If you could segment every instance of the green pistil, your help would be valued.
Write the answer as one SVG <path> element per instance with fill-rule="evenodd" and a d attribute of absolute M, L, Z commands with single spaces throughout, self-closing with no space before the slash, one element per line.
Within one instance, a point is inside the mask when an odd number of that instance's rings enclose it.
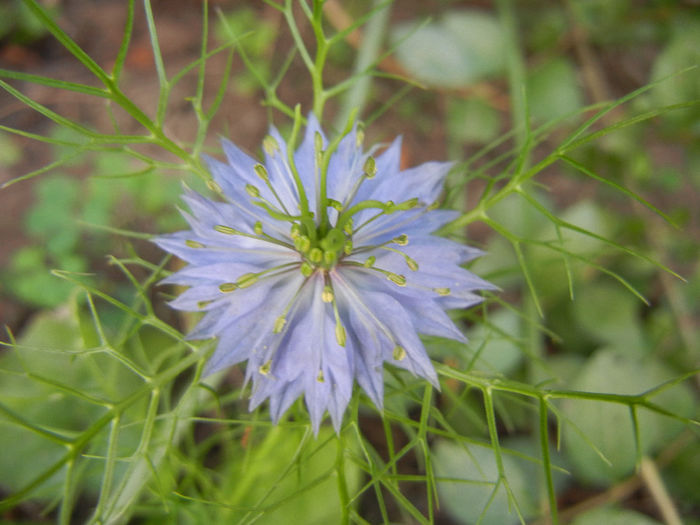
<path fill-rule="evenodd" d="M 308 262 L 304 261 L 300 266 L 300 270 L 302 274 L 304 277 L 308 277 L 313 273 L 314 269 L 314 267 L 310 264 Z"/>
<path fill-rule="evenodd" d="M 310 250 L 312 245 L 310 238 L 305 235 L 300 235 L 294 239 L 294 244 L 297 250 L 302 253 L 305 254 Z"/>
<path fill-rule="evenodd" d="M 308 255 L 309 259 L 312 263 L 317 265 L 322 261 L 323 257 L 323 252 L 318 248 L 315 247 L 310 250 Z"/>

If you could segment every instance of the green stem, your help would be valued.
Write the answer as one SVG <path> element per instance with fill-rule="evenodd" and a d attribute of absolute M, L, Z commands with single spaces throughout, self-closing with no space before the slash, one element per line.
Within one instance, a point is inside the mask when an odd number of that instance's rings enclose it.
<path fill-rule="evenodd" d="M 340 505 L 342 513 L 342 517 L 341 524 L 346 525 L 349 523 L 350 507 L 350 501 L 345 472 L 345 439 L 342 430 L 336 441 L 337 445 L 337 450 L 336 469 L 338 485 L 338 492 L 340 500 Z"/>

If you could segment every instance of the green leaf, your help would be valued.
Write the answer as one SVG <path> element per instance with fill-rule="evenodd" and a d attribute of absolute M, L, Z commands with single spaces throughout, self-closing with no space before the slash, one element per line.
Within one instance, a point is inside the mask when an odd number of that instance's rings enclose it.
<path fill-rule="evenodd" d="M 450 137 L 461 142 L 469 142 L 485 144 L 495 139 L 498 135 L 501 128 L 500 116 L 498 111 L 479 98 L 472 98 L 468 99 L 450 99 L 447 114 L 447 126 Z"/>
<path fill-rule="evenodd" d="M 284 429 L 284 437 L 276 441 L 276 445 L 263 453 L 264 445 L 259 443 L 251 451 L 251 460 L 246 466 L 246 471 L 230 479 L 230 487 L 235 493 L 237 484 L 235 480 L 240 476 L 251 477 L 254 481 L 245 499 L 245 507 L 271 507 L 259 516 L 255 523 L 270 525 L 277 525 L 281 523 L 301 523 L 313 525 L 342 522 L 336 475 L 334 469 L 337 453 L 337 438 L 329 427 L 322 427 L 317 439 L 307 441 L 299 458 L 294 458 L 302 433 L 289 428 Z M 345 472 L 349 493 L 353 494 L 358 488 L 361 478 L 359 468 L 346 459 Z M 281 477 L 288 465 L 293 465 L 292 469 Z M 279 439 L 282 429 L 273 429 Z M 234 471 L 243 465 L 236 460 Z M 223 524 L 229 520 L 217 521 Z"/>
<path fill-rule="evenodd" d="M 649 351 L 648 344 L 643 335 L 639 314 L 640 303 L 637 299 L 622 288 L 613 284 L 588 284 L 581 287 L 573 304 L 573 311 L 575 322 L 585 330 L 591 338 L 605 344 L 614 345 L 617 349 L 633 358 L 644 355 Z"/>
<path fill-rule="evenodd" d="M 422 26 L 415 30 L 417 24 L 413 22 L 402 23 L 395 26 L 391 34 L 393 42 L 398 42 L 408 36 L 397 48 L 396 55 L 404 68 L 417 79 L 432 85 L 443 87 L 462 87 L 501 73 L 505 70 L 505 55 L 502 30 L 497 20 L 489 14 L 475 10 L 453 10 L 445 13 L 440 20 Z"/>
<path fill-rule="evenodd" d="M 468 525 L 479 523 L 483 525 L 500 525 L 517 522 L 518 518 L 514 511 L 503 482 L 497 485 L 498 472 L 493 450 L 486 446 L 462 445 L 452 441 L 440 440 L 433 447 L 433 462 L 441 508 L 445 509 L 457 523 Z M 538 513 L 536 487 L 531 480 L 531 473 L 525 460 L 506 454 L 503 458 L 503 465 L 507 481 L 520 510 L 526 518 Z M 510 440 L 504 440 L 503 446 L 509 447 Z"/>
<path fill-rule="evenodd" d="M 659 525 L 661 523 L 647 516 L 631 510 L 612 507 L 601 507 L 589 511 L 582 514 L 572 521 L 570 525 L 599 525 L 603 524 L 608 525 Z"/>
<path fill-rule="evenodd" d="M 528 101 L 530 113 L 533 119 L 545 122 L 564 117 L 580 109 L 583 104 L 583 96 L 574 66 L 566 58 L 558 58 L 543 65 L 531 72 L 527 80 Z"/>
<path fill-rule="evenodd" d="M 519 332 L 520 328 L 519 319 L 515 313 L 506 309 L 500 309 L 489 315 L 485 322 L 480 323 L 466 333 L 469 343 L 464 344 L 457 341 L 438 338 L 425 338 L 430 353 L 434 358 L 443 357 L 457 358 L 459 362 L 459 369 L 466 367 L 484 372 L 508 375 L 517 369 L 523 359 Z"/>
<path fill-rule="evenodd" d="M 606 464 L 570 423 L 564 425 L 563 438 L 566 453 L 578 478 L 587 483 L 607 486 L 632 473 L 635 466 L 636 452 L 632 421 L 629 408 L 623 405 L 593 401 L 583 401 L 567 400 L 562 406 L 564 414 L 580 431 L 610 461 L 610 465 Z M 581 370 L 571 387 L 575 390 L 621 394 L 640 394 L 665 382 L 676 375 L 652 357 L 631 356 L 628 350 L 610 347 L 597 351 Z M 652 453 L 668 443 L 682 428 L 682 423 L 639 408 L 638 419 L 642 454 Z M 652 397 L 650 401 L 676 414 L 690 416 L 693 412 L 693 396 L 686 384 L 681 383 Z"/>

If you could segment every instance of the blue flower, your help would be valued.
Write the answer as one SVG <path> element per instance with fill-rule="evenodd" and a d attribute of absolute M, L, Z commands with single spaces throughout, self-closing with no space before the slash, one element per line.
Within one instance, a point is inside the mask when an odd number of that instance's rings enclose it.
<path fill-rule="evenodd" d="M 251 411 L 269 398 L 271 417 L 276 422 L 295 400 L 303 395 L 316 433 L 327 410 L 337 431 L 356 381 L 378 408 L 383 406 L 383 363 L 403 368 L 439 387 L 437 376 L 418 334 L 466 340 L 443 310 L 470 307 L 482 301 L 476 291 L 494 287 L 460 266 L 482 252 L 431 234 L 459 214 L 434 208 L 451 163 L 430 162 L 411 169 L 400 170 L 400 137 L 376 157 L 376 147 L 363 152 L 361 131 L 355 127 L 330 143 L 311 114 L 302 143 L 295 152 L 274 127 L 263 141 L 264 162 L 258 162 L 227 141 L 222 142 L 228 163 L 206 158 L 213 178 L 210 185 L 223 199 L 216 202 L 187 189 L 183 198 L 192 213 L 182 212 L 191 229 L 156 238 L 157 244 L 189 264 L 163 282 L 190 287 L 170 304 L 177 309 L 205 313 L 189 339 L 218 338 L 218 345 L 205 370 L 208 374 L 247 360 L 245 379 L 252 382 Z"/>

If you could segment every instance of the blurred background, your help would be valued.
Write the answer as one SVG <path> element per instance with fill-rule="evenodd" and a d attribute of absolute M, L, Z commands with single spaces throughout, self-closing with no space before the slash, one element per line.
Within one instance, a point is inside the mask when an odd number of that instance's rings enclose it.
<path fill-rule="evenodd" d="M 343 80 L 358 66 L 358 50 L 375 48 L 374 56 L 382 56 L 370 86 L 358 94 L 370 144 L 404 135 L 403 164 L 407 167 L 431 160 L 454 160 L 464 163 L 447 184 L 447 206 L 470 210 L 502 166 L 497 159 L 514 145 L 500 141 L 517 123 L 509 82 L 510 38 L 521 53 L 527 103 L 533 127 L 556 122 L 531 153 L 535 161 L 553 150 L 573 128 L 577 113 L 587 106 L 617 99 L 658 79 L 676 75 L 609 113 L 600 123 L 607 126 L 643 112 L 700 99 L 698 70 L 682 71 L 700 62 L 700 4 L 693 0 L 539 0 L 517 1 L 399 0 L 331 50 L 325 81 L 330 85 Z M 544 170 L 532 191 L 542 206 L 568 221 L 634 249 L 680 274 L 688 282 L 582 235 L 576 252 L 619 274 L 649 300 L 648 306 L 597 267 L 576 265 L 568 269 L 550 251 L 531 249 L 527 254 L 543 318 L 534 336 L 521 326 L 518 314 L 493 302 L 488 326 L 498 328 L 493 350 L 477 368 L 533 382 L 552 376 L 533 370 L 523 341 L 535 337 L 540 358 L 547 358 L 562 386 L 608 391 L 619 386 L 620 375 L 642 378 L 623 387 L 631 393 L 699 367 L 698 319 L 700 314 L 700 112 L 697 105 L 666 112 L 637 126 L 626 127 L 578 149 L 574 158 L 594 173 L 641 196 L 666 213 L 676 228 L 629 196 L 561 162 Z M 51 274 L 52 268 L 86 273 L 97 288 L 118 298 L 132 293 L 128 279 L 105 255 L 128 258 L 134 255 L 157 264 L 163 255 L 148 242 L 109 232 L 108 228 L 147 233 L 171 232 L 184 225 L 177 211 L 183 173 L 150 172 L 139 175 L 139 167 L 119 152 L 86 153 L 73 145 L 84 138 L 38 113 L 6 91 L 0 91 L 0 125 L 25 133 L 0 132 L 0 222 L 0 324 L 9 328 L 0 338 L 30 337 L 38 319 L 61 323 L 61 308 L 76 294 L 74 285 Z M 238 40 L 250 66 L 236 53 L 220 110 L 210 124 L 204 150 L 218 156 L 218 136 L 227 137 L 255 156 L 271 120 L 286 131 L 290 120 L 261 102 L 266 98 L 258 78 L 271 82 L 288 57 L 293 41 L 281 12 L 261 1 L 209 1 L 210 49 Z M 47 32 L 20 0 L 0 2 L 0 68 L 97 86 L 94 77 Z M 634 472 L 634 457 L 610 436 L 597 444 L 623 464 L 611 473 L 590 467 L 589 451 L 562 459 L 574 472 L 576 481 L 561 485 L 560 503 L 574 518 L 583 512 L 578 506 L 598 495 L 650 519 L 664 519 L 657 502 Z M 124 0 L 43 0 L 57 22 L 98 64 L 110 69 L 121 42 L 126 15 Z M 696 435 L 654 419 L 646 423 L 652 436 L 646 449 L 659 463 L 675 504 L 690 523 L 699 523 L 700 449 Z M 166 75 L 171 78 L 201 56 L 202 3 L 198 0 L 154 0 L 152 4 Z M 473 270 L 504 289 L 498 300 L 538 317 L 510 244 L 483 223 L 473 222 L 466 230 L 468 241 L 490 253 Z M 58 114 L 95 130 L 108 132 L 116 122 L 124 134 L 139 131 L 134 122 L 94 97 L 5 78 L 10 85 Z M 120 83 L 125 93 L 150 115 L 155 115 L 160 87 L 143 9 L 138 1 L 133 35 Z M 171 93 L 164 130 L 184 145 L 195 140 L 197 122 L 189 98 L 196 88 L 197 75 L 184 74 Z M 542 239 L 552 234 L 550 221 L 522 202 L 509 199 L 492 212 L 498 222 L 524 238 Z M 312 94 L 306 69 L 296 56 L 276 93 L 281 101 L 310 111 Z M 324 6 L 328 31 L 341 30 L 380 2 L 328 0 Z M 471 523 L 470 500 L 443 487 L 440 523 Z M 478 422 L 464 423 L 462 392 L 447 392 L 441 401 L 450 421 L 466 434 L 485 432 Z M 218 79 L 228 73 L 227 56 L 222 51 L 207 61 L 205 101 L 217 97 Z M 687 381 L 669 402 L 677 413 L 696 415 L 698 381 Z M 603 411 L 584 415 L 578 424 L 597 436 L 606 425 L 614 428 L 620 413 Z M 514 405 L 502 429 L 504 436 L 521 437 L 530 431 L 531 419 Z M 331 101 L 325 118 L 327 130 L 342 123 L 351 98 Z M 435 446 L 441 468 L 467 460 L 447 444 Z M 472 324 L 466 319 L 473 347 L 463 360 L 480 360 L 475 348 L 490 336 Z M 162 307 L 163 295 L 155 294 L 159 316 L 184 330 L 190 322 Z M 31 505 L 7 518 L 43 520 Z M 361 500 L 368 521 L 381 520 L 374 502 Z M 433 357 L 458 366 L 448 349 L 435 345 Z M 0 496 L 11 494 L 21 483 L 0 481 Z M 170 161 L 163 152 L 136 147 L 137 151 Z M 299 26 L 306 43 L 314 41 L 309 25 Z M 52 137 L 51 144 L 32 139 L 33 134 Z M 0 474 L 13 467 L 0 458 Z M 382 431 L 369 420 L 366 433 Z M 623 493 L 613 491 L 632 478 Z"/>

